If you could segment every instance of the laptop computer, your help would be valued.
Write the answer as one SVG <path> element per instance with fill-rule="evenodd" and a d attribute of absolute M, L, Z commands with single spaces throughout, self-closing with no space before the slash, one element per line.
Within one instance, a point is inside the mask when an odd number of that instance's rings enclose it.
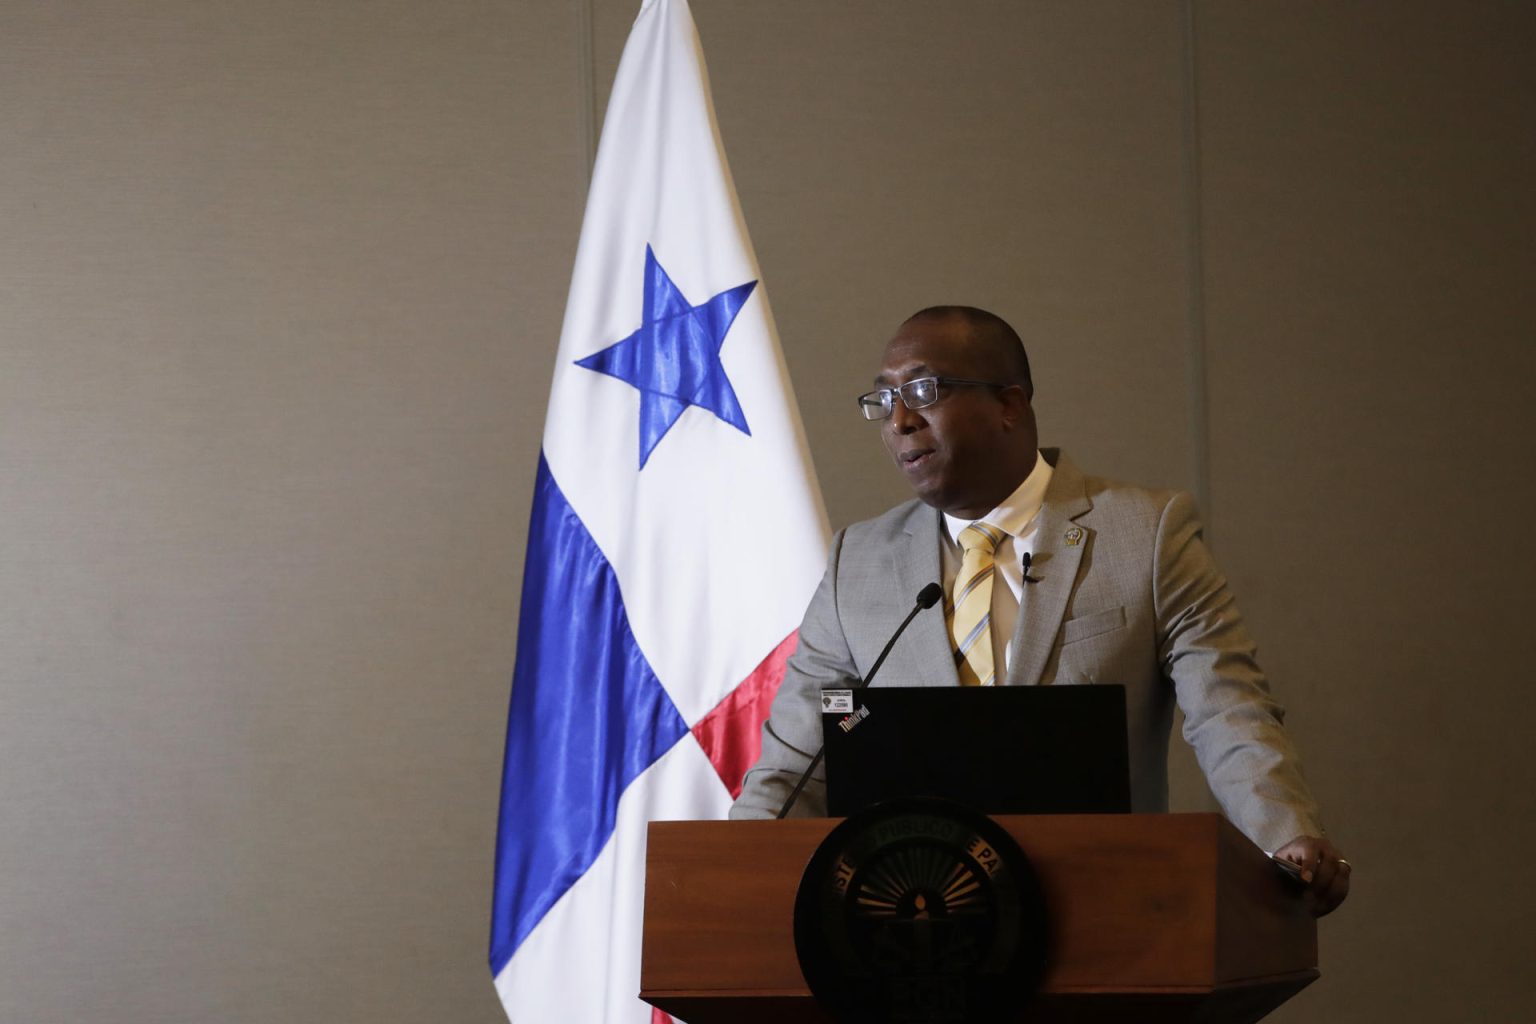
<path fill-rule="evenodd" d="M 1111 813 L 1130 811 L 1125 689 L 1117 685 L 1058 685 L 1054 686 L 873 688 L 821 692 L 829 814 L 842 817 L 884 800 L 915 795 L 948 798 L 986 814 Z"/>

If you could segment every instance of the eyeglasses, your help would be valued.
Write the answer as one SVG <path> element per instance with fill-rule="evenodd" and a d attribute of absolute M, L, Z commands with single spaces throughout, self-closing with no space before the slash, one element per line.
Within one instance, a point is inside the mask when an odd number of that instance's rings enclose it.
<path fill-rule="evenodd" d="M 933 376 L 915 379 L 893 388 L 881 388 L 859 396 L 858 401 L 861 413 L 866 420 L 881 420 L 892 416 L 895 400 L 898 395 L 908 410 L 916 410 L 931 406 L 940 399 L 940 386 L 971 386 L 1005 388 L 1013 385 L 984 381 Z"/>

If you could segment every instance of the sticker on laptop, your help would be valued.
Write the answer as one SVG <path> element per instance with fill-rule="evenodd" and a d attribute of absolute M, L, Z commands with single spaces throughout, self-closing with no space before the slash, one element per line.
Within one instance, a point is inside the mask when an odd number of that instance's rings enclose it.
<path fill-rule="evenodd" d="M 822 690 L 822 713 L 851 713 L 853 709 L 853 691 L 849 689 L 838 689 L 834 690 Z"/>

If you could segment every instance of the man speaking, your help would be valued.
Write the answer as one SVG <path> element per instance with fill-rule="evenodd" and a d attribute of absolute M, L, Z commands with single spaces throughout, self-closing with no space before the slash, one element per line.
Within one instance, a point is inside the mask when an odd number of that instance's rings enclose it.
<path fill-rule="evenodd" d="M 847 687 L 862 679 L 924 585 L 939 580 L 946 596 L 942 612 L 922 612 L 897 642 L 878 679 L 881 686 L 1113 683 L 1126 686 L 1132 810 L 1167 811 L 1167 742 L 1176 700 L 1185 715 L 1184 733 L 1226 815 L 1260 847 L 1300 866 L 1313 912 L 1326 914 L 1347 896 L 1351 868 L 1323 833 L 1319 815 L 1233 599 L 1204 544 L 1192 499 L 1183 493 L 1142 489 L 1087 476 L 1056 449 L 1039 450 L 1027 356 L 1018 335 L 998 316 L 971 307 L 933 307 L 908 318 L 886 347 L 874 389 L 857 400 L 865 418 L 878 422 L 886 447 L 918 497 L 875 519 L 852 525 L 834 536 L 824 577 L 810 604 L 763 735 L 762 752 L 730 814 L 734 818 L 774 817 L 820 744 L 820 690 Z M 798 815 L 825 814 L 825 784 L 814 777 L 793 810 Z"/>

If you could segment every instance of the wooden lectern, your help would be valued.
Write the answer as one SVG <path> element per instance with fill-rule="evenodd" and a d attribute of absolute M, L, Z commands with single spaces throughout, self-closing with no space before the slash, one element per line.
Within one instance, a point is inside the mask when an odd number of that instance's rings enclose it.
<path fill-rule="evenodd" d="M 1040 877 L 1052 923 L 1051 961 L 1041 990 L 1018 1020 L 1028 1022 L 1254 1022 L 1318 977 L 1315 921 L 1267 857 L 1218 814 L 1001 816 L 996 819 L 1018 841 Z M 648 841 L 641 998 L 688 1024 L 772 1024 L 830 1021 L 803 982 L 794 947 L 792 921 L 795 896 L 807 860 L 839 819 L 739 822 L 653 822 Z"/>

